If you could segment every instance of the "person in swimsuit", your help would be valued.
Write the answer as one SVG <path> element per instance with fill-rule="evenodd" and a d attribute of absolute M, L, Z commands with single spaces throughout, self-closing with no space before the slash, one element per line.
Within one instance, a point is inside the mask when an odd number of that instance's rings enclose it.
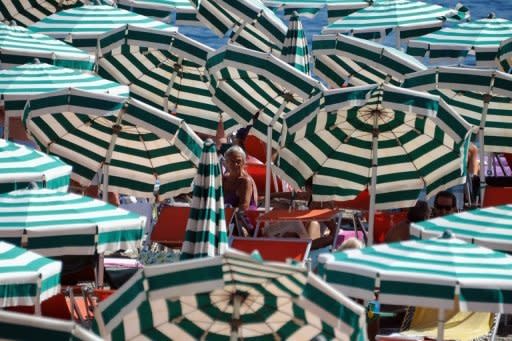
<path fill-rule="evenodd" d="M 246 155 L 244 151 L 240 146 L 234 145 L 227 150 L 224 154 L 226 171 L 223 177 L 224 203 L 229 206 L 236 207 L 243 211 L 250 209 L 255 209 L 257 206 L 256 201 L 257 195 L 253 179 L 247 172 L 245 167 L 246 161 Z"/>

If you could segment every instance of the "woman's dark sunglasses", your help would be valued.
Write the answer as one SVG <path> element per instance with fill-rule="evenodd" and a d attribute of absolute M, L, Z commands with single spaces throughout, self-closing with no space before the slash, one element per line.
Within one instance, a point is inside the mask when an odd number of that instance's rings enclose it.
<path fill-rule="evenodd" d="M 443 210 L 447 211 L 452 210 L 453 207 L 449 205 L 442 205 L 436 204 L 435 207 L 437 210 Z"/>

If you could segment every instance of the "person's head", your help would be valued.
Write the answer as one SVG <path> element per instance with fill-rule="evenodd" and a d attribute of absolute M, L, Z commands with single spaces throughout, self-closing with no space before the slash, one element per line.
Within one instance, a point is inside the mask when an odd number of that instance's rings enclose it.
<path fill-rule="evenodd" d="M 442 216 L 450 214 L 455 213 L 457 205 L 456 198 L 454 194 L 448 191 L 440 191 L 436 196 L 434 202 L 435 216 Z"/>
<path fill-rule="evenodd" d="M 423 200 L 418 200 L 415 205 L 415 206 L 409 208 L 407 215 L 407 219 L 411 222 L 419 222 L 425 220 L 429 218 L 431 214 L 431 210 L 427 202 Z"/>
<path fill-rule="evenodd" d="M 224 154 L 224 157 L 226 162 L 226 166 L 227 170 L 231 173 L 238 174 L 242 174 L 245 166 L 246 160 L 246 155 L 245 151 L 239 145 L 234 145 L 228 148 Z"/>

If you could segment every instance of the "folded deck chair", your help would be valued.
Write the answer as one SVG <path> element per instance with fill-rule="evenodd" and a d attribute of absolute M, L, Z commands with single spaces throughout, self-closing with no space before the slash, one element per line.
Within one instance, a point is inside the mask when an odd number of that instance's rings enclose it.
<path fill-rule="evenodd" d="M 455 310 L 445 311 L 446 319 L 444 333 L 444 340 L 451 340 L 469 341 L 473 340 L 491 340 L 496 334 L 499 322 L 500 314 L 480 312 L 462 312 Z M 437 337 L 438 310 L 430 308 L 416 308 L 410 307 L 407 312 L 399 334 L 390 335 L 386 337 L 378 336 L 376 340 L 408 340 L 413 339 L 423 340 L 424 338 L 433 339 Z"/>
<path fill-rule="evenodd" d="M 501 205 L 508 204 L 512 203 L 512 187 L 496 186 L 490 186 L 486 186 L 484 199 L 482 207 L 487 207 Z"/>
<path fill-rule="evenodd" d="M 285 262 L 288 259 L 292 259 L 299 262 L 305 262 L 308 258 L 311 245 L 311 239 L 283 238 L 252 238 L 234 237 L 231 241 L 231 247 L 251 254 L 256 249 L 264 260 Z"/>

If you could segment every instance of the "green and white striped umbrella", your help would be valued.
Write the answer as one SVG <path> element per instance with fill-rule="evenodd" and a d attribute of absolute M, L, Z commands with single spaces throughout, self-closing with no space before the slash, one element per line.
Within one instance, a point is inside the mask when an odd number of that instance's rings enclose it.
<path fill-rule="evenodd" d="M 4 101 L 6 117 L 22 116 L 26 102 L 30 97 L 39 94 L 58 91 L 63 89 L 74 88 L 81 89 L 86 91 L 110 94 L 116 96 L 128 96 L 129 92 L 128 87 L 102 78 L 90 72 L 83 72 L 73 69 L 55 66 L 44 63 L 35 63 L 31 64 L 25 64 L 0 71 L 0 95 Z"/>
<path fill-rule="evenodd" d="M 39 308 L 41 302 L 59 293 L 60 293 L 60 275 L 62 266 L 62 262 L 46 258 L 34 252 L 29 251 L 0 240 L 0 308 L 12 306 L 35 306 Z M 2 329 L 2 339 L 6 336 L 5 331 L 0 321 L 0 329 Z"/>
<path fill-rule="evenodd" d="M 452 236 L 446 232 L 441 239 L 418 240 L 378 245 L 357 250 L 349 250 L 332 254 L 319 255 L 319 272 L 323 278 L 335 288 L 349 296 L 369 300 L 374 299 L 375 291 L 379 290 L 379 302 L 386 304 L 395 304 L 447 309 L 458 308 L 463 311 L 501 312 L 508 313 L 512 310 L 512 257 L 507 254 L 465 242 Z M 456 296 L 458 296 L 458 306 L 456 306 Z"/>
<path fill-rule="evenodd" d="M 72 340 L 91 341 L 101 341 L 101 338 L 74 322 L 57 319 L 43 317 L 5 311 L 0 311 L 0 328 L 2 331 L 2 337 L 7 340 L 28 340 L 33 339 L 37 334 L 37 339 L 41 341 Z"/>
<path fill-rule="evenodd" d="M 92 1 L 86 0 L 68 0 L 64 1 L 60 0 L 45 0 L 31 1 L 27 2 L 26 0 L 2 0 L 0 3 L 0 21 L 13 21 L 18 24 L 26 27 L 50 15 L 59 11 L 87 4 Z"/>
<path fill-rule="evenodd" d="M 312 18 L 316 16 L 316 15 L 322 8 L 327 7 L 327 13 L 329 24 L 348 15 L 359 9 L 364 8 L 369 6 L 371 1 L 367 0 L 263 0 L 264 4 L 270 8 L 276 10 L 283 9 L 285 16 L 289 16 L 295 11 L 301 16 Z"/>
<path fill-rule="evenodd" d="M 499 48 L 497 55 L 497 61 L 500 68 L 504 71 L 510 73 L 512 70 L 512 38 L 511 38 L 502 42 Z"/>
<path fill-rule="evenodd" d="M 423 91 L 428 91 L 438 95 L 471 124 L 479 128 L 478 134 L 480 145 L 479 152 L 481 161 L 487 152 L 512 152 L 512 75 L 493 70 L 479 70 L 470 68 L 439 67 L 407 75 L 402 87 Z M 485 184 L 484 162 L 480 162 L 481 199 L 483 200 Z"/>
<path fill-rule="evenodd" d="M 354 85 L 376 84 L 387 82 L 394 85 L 398 85 L 403 81 L 406 74 L 422 70 L 427 70 L 425 66 L 414 58 L 396 49 L 366 40 L 341 34 L 334 35 L 318 35 L 313 37 L 314 74 L 326 81 L 330 88 L 338 88 L 347 84 Z"/>
<path fill-rule="evenodd" d="M 303 27 L 298 14 L 295 11 L 290 18 L 287 32 L 283 46 L 283 49 L 281 55 L 281 59 L 283 60 L 305 74 L 310 75 L 310 59 L 307 41 Z"/>
<path fill-rule="evenodd" d="M 422 92 L 407 90 L 385 84 L 381 86 L 371 85 L 324 91 L 323 97 L 317 96 L 286 116 L 285 121 L 289 134 L 281 140 L 282 146 L 278 151 L 279 157 L 275 171 L 291 184 L 297 187 L 303 186 L 308 178 L 313 177 L 313 201 L 349 200 L 354 198 L 368 186 L 371 195 L 370 206 L 369 235 L 373 237 L 373 214 L 375 210 L 414 206 L 420 192 L 425 188 L 428 198 L 439 191 L 465 182 L 465 166 L 470 125 L 439 98 Z"/>
<path fill-rule="evenodd" d="M 223 110 L 244 126 L 252 124 L 251 133 L 267 143 L 265 206 L 268 211 L 270 204 L 270 172 L 271 154 L 270 145 L 277 149 L 282 130 L 282 116 L 324 89 L 320 82 L 289 65 L 271 54 L 259 52 L 229 44 L 209 56 L 207 63 L 207 68 L 210 75 L 210 84 L 214 102 Z"/>
<path fill-rule="evenodd" d="M 195 8 L 189 0 L 118 0 L 116 1 L 118 8 L 124 9 L 146 16 L 170 20 L 173 13 L 175 13 L 175 25 L 190 25 L 192 26 L 201 25 L 196 16 Z"/>
<path fill-rule="evenodd" d="M 161 266 L 148 266 L 138 272 L 114 294 L 98 305 L 95 312 L 96 324 L 94 328 L 107 340 L 163 339 L 195 340 L 204 339 L 237 340 L 268 339 L 307 339 L 366 340 L 366 325 L 364 308 L 334 290 L 314 274 L 302 267 L 283 264 L 259 261 L 248 255 L 229 250 L 222 256 L 192 260 Z"/>
<path fill-rule="evenodd" d="M 191 186 L 199 160 L 203 142 L 184 121 L 132 98 L 128 99 L 104 96 L 104 101 L 96 94 L 75 90 L 70 94 L 62 92 L 31 100 L 25 114 L 25 124 L 29 133 L 44 151 L 58 156 L 73 167 L 72 179 L 87 187 L 97 174 L 102 175 L 103 193 L 114 192 L 155 200 L 155 185 L 159 184 L 158 193 L 161 200 L 191 191 Z M 116 104 L 124 108 L 112 111 Z M 74 107 L 75 102 L 82 107 Z"/>
<path fill-rule="evenodd" d="M 45 256 L 86 255 L 102 254 L 106 251 L 114 251 L 139 248 L 146 222 L 144 217 L 96 199 L 71 193 L 65 193 L 44 189 L 36 190 L 20 190 L 0 195 L 0 239 L 21 246 Z"/>
<path fill-rule="evenodd" d="M 55 157 L 47 155 L 26 146 L 10 142 L 0 138 L 0 193 L 5 193 L 17 189 L 26 188 L 30 182 L 36 182 L 38 186 L 65 192 L 68 190 L 70 176 L 72 168 Z"/>
<path fill-rule="evenodd" d="M 394 30 L 396 35 L 396 46 L 399 47 L 401 40 L 423 35 L 431 32 L 440 29 L 444 21 L 442 18 L 453 13 L 453 10 L 437 5 L 428 4 L 420 1 L 404 0 L 380 0 L 374 2 L 368 7 L 359 10 L 329 25 L 323 29 L 322 33 L 349 33 L 362 38 L 371 39 L 384 39 L 387 34 Z"/>
<path fill-rule="evenodd" d="M 237 44 L 241 46 L 259 51 L 267 52 L 271 52 L 277 55 L 280 53 L 286 35 L 287 27 L 276 14 L 269 9 L 259 0 L 190 0 L 194 5 L 196 9 L 198 19 L 220 37 L 224 37 L 230 31 L 230 38 L 229 42 Z"/>
<path fill-rule="evenodd" d="M 512 249 L 512 205 L 502 205 L 504 206 L 491 207 L 472 210 L 445 216 L 432 219 L 422 222 L 411 224 L 411 235 L 421 239 L 426 239 L 440 236 L 444 231 L 449 229 L 459 238 L 468 242 L 493 249 L 509 253 Z"/>
<path fill-rule="evenodd" d="M 147 28 L 152 28 L 167 31 L 176 31 L 177 28 L 147 17 L 122 9 L 105 5 L 98 5 L 94 6 L 84 6 L 62 11 L 49 16 L 30 26 L 31 30 L 36 32 L 43 33 L 58 39 L 65 39 L 75 46 L 90 51 L 94 51 L 97 47 L 97 41 L 100 36 L 112 30 L 129 24 Z"/>
<path fill-rule="evenodd" d="M 454 27 L 445 27 L 440 30 L 409 41 L 407 49 L 407 53 L 417 57 L 422 61 L 425 56 L 431 64 L 440 62 L 444 63 L 463 64 L 465 59 L 469 53 L 474 53 L 477 67 L 485 67 L 496 68 L 496 55 L 501 42 L 508 38 L 512 38 L 512 21 L 499 18 L 488 18 L 460 24 Z"/>
<path fill-rule="evenodd" d="M 194 178 L 193 193 L 190 216 L 187 223 L 185 239 L 182 248 L 180 259 L 185 259 L 205 257 L 212 257 L 224 253 L 228 247 L 228 243 L 225 214 L 224 209 L 224 202 L 222 184 L 222 176 L 215 144 L 210 138 L 204 144 L 203 150 L 198 168 L 196 177 Z"/>
<path fill-rule="evenodd" d="M 11 26 L 0 23 L 0 69 L 5 69 L 17 65 L 33 62 L 34 58 L 38 58 L 41 62 L 53 64 L 59 66 L 67 67 L 84 70 L 92 70 L 94 63 L 94 58 L 85 52 L 67 44 L 43 34 L 35 33 L 23 27 Z"/>
<path fill-rule="evenodd" d="M 211 136 L 215 136 L 218 123 L 222 119 L 226 133 L 230 133 L 238 127 L 237 122 L 219 109 L 212 101 L 212 96 L 209 90 L 209 80 L 205 67 L 207 55 L 214 50 L 199 42 L 177 32 L 168 32 L 131 26 L 127 26 L 113 31 L 101 39 L 99 43 L 101 48 L 98 73 L 103 77 L 113 79 L 130 87 L 131 96 L 152 106 L 171 113 L 184 120 L 189 124 L 194 131 Z"/>

